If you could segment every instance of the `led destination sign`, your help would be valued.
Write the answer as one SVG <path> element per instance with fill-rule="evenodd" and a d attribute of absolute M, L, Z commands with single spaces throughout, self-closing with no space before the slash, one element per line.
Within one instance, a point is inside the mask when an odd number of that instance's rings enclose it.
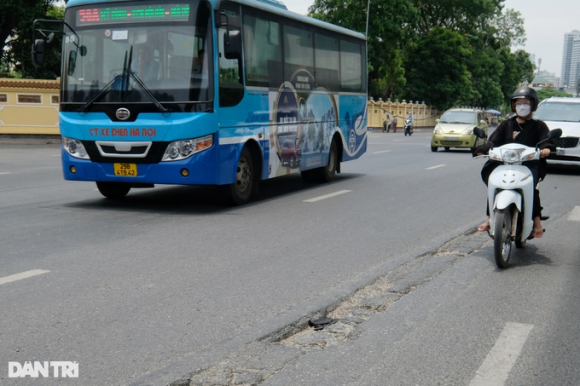
<path fill-rule="evenodd" d="M 76 21 L 78 26 L 105 24 L 132 23 L 144 23 L 156 21 L 188 21 L 190 8 L 189 4 L 154 4 L 146 6 L 141 5 L 110 7 L 100 7 L 82 8 L 77 11 Z"/>

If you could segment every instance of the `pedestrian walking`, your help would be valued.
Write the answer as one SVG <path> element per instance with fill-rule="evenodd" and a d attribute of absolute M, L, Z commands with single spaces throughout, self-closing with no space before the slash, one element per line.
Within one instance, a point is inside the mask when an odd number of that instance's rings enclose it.
<path fill-rule="evenodd" d="M 392 124 L 393 132 L 396 133 L 397 125 L 397 117 L 393 112 L 393 119 Z"/>
<path fill-rule="evenodd" d="M 387 132 L 387 134 L 390 130 L 391 122 L 391 118 L 389 113 L 387 111 L 385 120 L 383 123 L 383 132 Z"/>

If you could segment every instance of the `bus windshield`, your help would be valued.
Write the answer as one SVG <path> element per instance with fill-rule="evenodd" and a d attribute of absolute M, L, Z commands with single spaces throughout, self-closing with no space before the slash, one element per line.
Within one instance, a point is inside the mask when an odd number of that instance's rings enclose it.
<path fill-rule="evenodd" d="M 65 17 L 65 33 L 63 55 L 63 103 L 81 103 L 84 107 L 113 102 L 147 103 L 156 102 L 197 102 L 210 101 L 213 97 L 211 53 L 211 15 L 209 3 L 203 0 L 194 0 L 177 4 L 158 2 L 146 1 L 127 6 L 128 2 L 108 3 L 104 5 L 72 7 L 67 9 Z"/>

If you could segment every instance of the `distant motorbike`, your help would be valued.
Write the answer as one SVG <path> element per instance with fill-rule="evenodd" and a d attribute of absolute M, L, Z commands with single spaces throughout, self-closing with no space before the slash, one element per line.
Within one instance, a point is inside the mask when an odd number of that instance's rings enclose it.
<path fill-rule="evenodd" d="M 507 267 L 512 247 L 513 240 L 517 248 L 522 248 L 527 240 L 532 238 L 533 226 L 533 218 L 532 211 L 535 186 L 529 168 L 521 163 L 525 161 L 540 160 L 540 154 L 539 145 L 546 140 L 537 144 L 535 148 L 516 143 L 510 143 L 490 150 L 488 155 L 478 156 L 474 158 L 486 158 L 503 163 L 492 171 L 488 181 L 488 200 L 490 212 L 490 226 L 489 233 L 494 241 L 494 255 L 497 266 L 502 269 Z M 548 139 L 559 138 L 562 134 L 562 129 L 556 129 L 549 132 Z M 484 131 L 476 127 L 473 132 L 478 138 L 487 139 Z"/>
<path fill-rule="evenodd" d="M 411 136 L 413 132 L 413 124 L 411 120 L 410 119 L 407 119 L 405 120 L 404 133 L 406 137 L 408 135 Z"/>

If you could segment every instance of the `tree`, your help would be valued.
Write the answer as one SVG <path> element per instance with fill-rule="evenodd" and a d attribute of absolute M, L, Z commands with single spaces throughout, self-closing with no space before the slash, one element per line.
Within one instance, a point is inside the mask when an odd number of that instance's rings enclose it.
<path fill-rule="evenodd" d="M 444 64 L 449 69 L 429 70 L 432 75 L 442 77 L 448 82 L 452 81 L 461 82 L 456 85 L 445 87 L 447 91 L 463 89 L 455 103 L 483 107 L 500 107 L 507 98 L 508 100 L 516 86 L 531 74 L 529 70 L 533 65 L 523 51 L 510 52 L 510 48 L 522 44 L 525 40 L 523 21 L 519 13 L 513 10 L 502 10 L 503 0 L 475 0 L 471 1 L 455 0 L 414 0 L 419 14 L 417 45 L 425 45 L 425 40 L 433 44 L 433 37 L 427 37 L 436 27 L 461 34 L 465 40 L 462 46 L 470 48 L 470 53 L 467 57 L 460 52 L 453 57 L 464 62 L 470 86 L 461 85 L 465 78 L 452 75 L 462 66 L 453 63 L 453 59 L 445 58 Z M 428 86 L 423 83 L 413 84 L 417 78 L 409 74 L 406 91 L 413 90 L 413 98 L 430 99 L 416 94 L 423 88 Z M 409 50 L 410 55 L 404 65 L 405 70 L 409 73 L 424 71 L 412 57 L 413 53 Z M 438 106 L 445 106 L 452 102 L 450 98 L 445 101 L 438 102 Z M 444 38 L 448 36 L 441 33 L 440 37 Z M 418 54 L 425 60 L 424 55 Z"/>
<path fill-rule="evenodd" d="M 470 62 L 468 66 L 470 71 L 471 76 L 470 80 L 473 88 L 473 93 L 470 106 L 489 107 L 497 107 L 502 105 L 504 99 L 501 87 L 501 75 L 504 70 L 504 65 L 499 59 L 495 50 L 488 46 L 476 46 L 471 57 Z"/>
<path fill-rule="evenodd" d="M 342 0 L 315 0 L 309 11 L 310 16 L 363 33 L 366 33 L 367 7 L 370 3 L 368 34 L 368 74 L 370 93 L 376 97 L 396 97 L 402 94 L 405 83 L 403 64 L 403 54 L 406 42 L 411 40 L 415 32 L 414 28 L 409 27 L 416 22 L 416 14 L 410 0 L 369 0 Z"/>
<path fill-rule="evenodd" d="M 573 97 L 573 95 L 563 91 L 552 89 L 547 88 L 545 89 L 541 89 L 537 90 L 537 93 L 540 100 L 541 101 L 548 98 L 553 97 Z"/>
<path fill-rule="evenodd" d="M 30 60 L 31 52 L 32 24 L 35 19 L 53 17 L 62 19 L 64 9 L 55 6 L 56 0 L 0 0 L 0 40 L 3 44 L 1 60 L 4 65 L 0 69 L 0 76 L 10 76 L 4 71 L 9 71 L 13 68 L 24 77 L 54 78 L 60 75 L 60 54 L 55 49 L 53 57 L 47 59 L 46 65 L 40 71 L 33 68 Z"/>
<path fill-rule="evenodd" d="M 530 54 L 522 50 L 518 50 L 514 53 L 512 53 L 507 49 L 503 49 L 500 53 L 505 67 L 501 77 L 501 85 L 505 104 L 509 105 L 513 93 L 522 82 L 529 82 L 533 79 L 534 67 L 530 59 Z"/>
<path fill-rule="evenodd" d="M 501 8 L 501 4 L 504 0 L 414 0 L 414 4 L 419 14 L 419 23 L 417 27 L 422 35 L 427 34 L 432 28 L 437 27 L 458 31 L 468 31 L 478 27 L 486 20 L 499 12 Z"/>
<path fill-rule="evenodd" d="M 522 46 L 526 41 L 524 23 L 520 13 L 512 9 L 507 9 L 496 17 L 492 18 L 490 21 L 490 26 L 494 31 L 494 35 L 501 47 L 515 47 Z"/>
<path fill-rule="evenodd" d="M 435 107 L 440 110 L 445 110 L 455 105 L 469 104 L 474 93 L 470 80 L 471 76 L 466 64 L 473 55 L 471 48 L 464 37 L 459 33 L 439 26 L 431 29 L 427 35 L 422 38 L 410 48 L 406 64 L 408 85 L 405 90 L 409 99 L 416 100 L 424 100 L 427 104 Z"/>

